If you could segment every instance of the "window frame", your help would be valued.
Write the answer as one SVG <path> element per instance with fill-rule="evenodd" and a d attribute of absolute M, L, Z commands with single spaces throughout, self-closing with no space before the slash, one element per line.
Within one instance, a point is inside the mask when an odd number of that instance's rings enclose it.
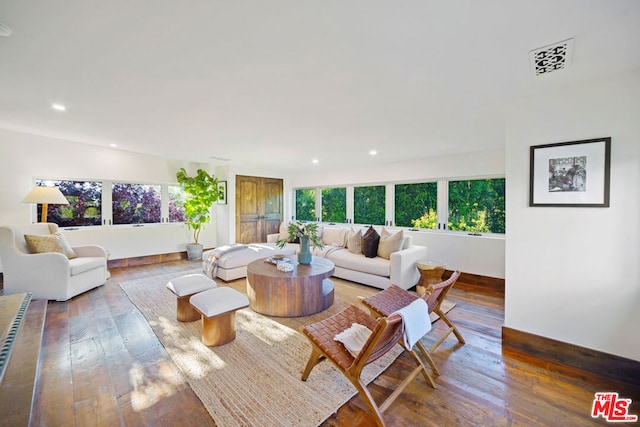
<path fill-rule="evenodd" d="M 385 202 L 385 224 L 374 224 L 374 226 L 386 226 L 403 229 L 413 232 L 440 233 L 481 236 L 502 238 L 506 237 L 507 230 L 505 225 L 505 233 L 483 232 L 477 233 L 461 230 L 450 230 L 448 226 L 449 182 L 456 181 L 468 181 L 494 179 L 504 179 L 506 189 L 506 177 L 502 174 L 497 175 L 488 175 L 453 177 L 432 179 L 397 181 L 382 183 L 353 184 L 309 187 L 309 186 L 292 188 L 293 212 L 293 218 L 297 218 L 295 210 L 296 204 L 296 190 L 303 189 L 315 189 L 316 201 L 316 209 L 322 206 L 322 188 L 346 188 L 346 216 L 348 225 L 363 226 L 372 224 L 360 224 L 354 222 L 354 188 L 359 187 L 364 187 L 384 185 L 386 189 Z M 395 224 L 395 186 L 399 184 L 412 184 L 433 183 L 437 184 L 437 228 L 419 228 L 407 226 L 399 226 Z M 329 222 L 316 218 L 316 222 L 325 223 Z M 506 222 L 506 201 L 505 203 L 505 224 Z"/>
<path fill-rule="evenodd" d="M 104 227 L 152 227 L 164 225 L 183 225 L 185 221 L 177 222 L 170 222 L 169 217 L 169 186 L 182 187 L 179 183 L 175 182 L 167 183 L 155 183 L 127 180 L 118 180 L 95 178 L 91 179 L 85 178 L 71 178 L 47 177 L 37 176 L 32 179 L 32 185 L 36 186 L 38 181 L 57 181 L 80 182 L 93 182 L 100 183 L 102 187 L 101 192 L 101 224 L 97 225 L 82 225 L 60 226 L 61 229 L 66 230 L 84 229 L 82 230 L 96 229 Z M 113 224 L 112 193 L 113 184 L 128 184 L 141 185 L 160 186 L 161 207 L 160 212 L 160 222 L 147 223 Z M 39 222 L 39 217 L 37 211 L 37 204 L 32 204 L 29 211 L 31 216 L 31 222 Z"/>
<path fill-rule="evenodd" d="M 66 178 L 35 177 L 33 180 L 33 186 L 37 186 L 39 182 L 44 182 L 46 186 L 47 184 L 63 182 L 76 183 L 92 183 L 100 185 L 100 198 L 99 202 L 100 210 L 99 224 L 81 225 L 60 225 L 59 227 L 63 229 L 76 228 L 82 227 L 83 228 L 93 228 L 102 226 L 104 223 L 104 181 L 96 179 Z M 32 216 L 31 220 L 35 223 L 39 223 L 41 219 L 41 215 L 38 214 L 38 206 L 39 204 L 33 203 L 30 210 Z M 47 221 L 52 223 L 52 216 L 48 215 Z"/>
<path fill-rule="evenodd" d="M 503 176 L 499 177 L 494 176 L 492 177 L 468 177 L 453 179 L 448 179 L 445 184 L 447 193 L 445 214 L 447 218 L 447 225 L 446 230 L 452 233 L 466 234 L 476 236 L 481 235 L 502 236 L 506 236 L 506 177 Z M 476 181 L 493 180 L 497 180 L 499 179 L 504 180 L 505 191 L 503 196 L 505 200 L 504 209 L 504 222 L 505 232 L 501 233 L 481 231 L 457 230 L 453 230 L 449 228 L 449 204 L 450 200 L 449 193 L 449 186 L 451 182 Z"/>
<path fill-rule="evenodd" d="M 293 214 L 296 219 L 305 222 L 319 222 L 318 214 L 320 205 L 320 210 L 321 212 L 320 194 L 319 187 L 301 187 L 293 189 Z M 297 198 L 298 190 L 314 190 L 314 200 L 313 219 L 302 219 L 298 218 L 298 209 Z"/>
<path fill-rule="evenodd" d="M 348 190 L 346 186 L 325 186 L 323 187 L 319 187 L 316 191 L 316 195 L 318 195 L 318 191 L 319 189 L 320 201 L 316 200 L 316 205 L 319 203 L 321 207 L 320 214 L 320 222 L 336 224 L 348 224 L 348 208 Z M 339 190 L 344 189 L 345 204 L 345 208 L 344 215 L 345 219 L 344 222 L 340 222 L 333 220 L 325 220 L 324 215 L 325 211 L 324 207 L 324 190 L 335 190 Z"/>
<path fill-rule="evenodd" d="M 118 226 L 143 226 L 159 224 L 163 223 L 164 219 L 162 215 L 164 201 L 162 196 L 163 194 L 163 186 L 160 184 L 156 184 L 142 183 L 127 181 L 111 181 L 110 189 L 111 197 L 111 221 L 113 225 Z M 120 223 L 116 224 L 114 219 L 113 204 L 113 197 L 114 193 L 113 188 L 117 185 L 144 186 L 153 187 L 159 187 L 160 204 L 159 208 L 160 222 L 148 222 L 126 223 Z"/>

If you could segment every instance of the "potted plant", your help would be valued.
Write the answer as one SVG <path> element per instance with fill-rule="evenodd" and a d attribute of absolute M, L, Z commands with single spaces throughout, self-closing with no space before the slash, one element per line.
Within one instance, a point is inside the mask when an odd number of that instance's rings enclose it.
<path fill-rule="evenodd" d="M 185 169 L 181 168 L 176 174 L 178 182 L 183 188 L 186 194 L 184 205 L 186 219 L 185 223 L 189 229 L 193 231 L 193 236 L 194 242 L 187 245 L 187 254 L 189 260 L 196 260 L 202 257 L 203 246 L 199 242 L 199 236 L 206 223 L 210 222 L 212 205 L 218 200 L 219 196 L 218 183 L 217 179 L 202 169 L 198 169 L 196 175 L 192 177 L 188 176 Z"/>
<path fill-rule="evenodd" d="M 310 264 L 312 260 L 312 254 L 310 250 L 310 243 L 312 243 L 314 248 L 322 249 L 323 247 L 322 241 L 318 233 L 319 227 L 317 223 L 304 223 L 300 221 L 289 223 L 287 229 L 288 235 L 286 239 L 278 240 L 276 244 L 281 248 L 285 246 L 287 242 L 292 242 L 297 239 L 299 239 L 300 247 L 298 254 L 298 260 L 299 264 Z"/>

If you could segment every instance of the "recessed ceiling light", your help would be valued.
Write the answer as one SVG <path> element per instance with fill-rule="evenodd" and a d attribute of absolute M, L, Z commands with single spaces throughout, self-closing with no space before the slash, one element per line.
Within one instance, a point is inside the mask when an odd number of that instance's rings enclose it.
<path fill-rule="evenodd" d="M 114 143 L 110 143 L 109 146 L 114 148 L 118 147 L 118 145 Z"/>
<path fill-rule="evenodd" d="M 369 153 L 371 156 L 375 156 L 377 153 L 377 151 L 375 150 L 370 150 Z"/>
<path fill-rule="evenodd" d="M 318 164 L 319 162 L 319 160 L 317 159 L 312 159 L 312 163 L 314 164 Z"/>
<path fill-rule="evenodd" d="M 60 104 L 52 104 L 51 107 L 56 110 L 59 111 L 66 111 L 66 107 L 64 105 Z"/>

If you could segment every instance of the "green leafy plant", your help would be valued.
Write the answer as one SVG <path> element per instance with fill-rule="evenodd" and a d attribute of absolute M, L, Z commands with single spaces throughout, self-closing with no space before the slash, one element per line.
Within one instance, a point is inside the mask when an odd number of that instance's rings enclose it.
<path fill-rule="evenodd" d="M 301 221 L 298 221 L 289 223 L 287 229 L 288 235 L 286 239 L 279 240 L 275 243 L 282 249 L 288 242 L 291 242 L 297 238 L 304 237 L 308 237 L 314 248 L 322 249 L 324 246 L 318 232 L 319 231 L 319 227 L 317 223 L 305 223 Z"/>
<path fill-rule="evenodd" d="M 176 174 L 177 181 L 183 188 L 186 194 L 184 205 L 186 219 L 185 223 L 190 230 L 193 230 L 194 243 L 198 244 L 200 233 L 206 223 L 210 222 L 211 215 L 210 212 L 212 205 L 219 199 L 218 180 L 214 177 L 202 169 L 198 169 L 196 175 L 192 177 L 188 176 L 185 169 L 181 168 Z"/>
<path fill-rule="evenodd" d="M 420 218 L 411 220 L 412 226 L 416 228 L 424 228 L 435 229 L 437 226 L 437 213 L 434 209 L 430 209 L 426 212 Z"/>

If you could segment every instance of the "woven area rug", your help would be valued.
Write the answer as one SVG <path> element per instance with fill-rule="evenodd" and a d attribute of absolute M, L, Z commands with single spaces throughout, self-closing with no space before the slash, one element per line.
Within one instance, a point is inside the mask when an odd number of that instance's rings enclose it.
<path fill-rule="evenodd" d="M 166 274 L 119 283 L 122 289 L 143 314 L 178 368 L 219 426 L 317 426 L 334 413 L 356 393 L 355 387 L 327 361 L 316 366 L 305 383 L 299 379 L 312 349 L 305 336 L 298 332 L 299 327 L 327 317 L 341 310 L 350 304 L 377 291 L 336 279 L 335 304 L 327 310 L 312 316 L 288 319 L 267 317 L 253 312 L 249 307 L 236 313 L 236 339 L 229 344 L 208 348 L 201 343 L 201 322 L 180 323 L 175 320 L 176 301 L 174 295 L 166 289 L 167 281 L 181 274 Z M 364 370 L 363 376 L 369 383 L 392 363 L 402 350 L 397 345 L 394 350 Z M 244 279 L 226 283 L 219 281 L 219 286 L 230 286 L 246 293 L 246 285 Z"/>

